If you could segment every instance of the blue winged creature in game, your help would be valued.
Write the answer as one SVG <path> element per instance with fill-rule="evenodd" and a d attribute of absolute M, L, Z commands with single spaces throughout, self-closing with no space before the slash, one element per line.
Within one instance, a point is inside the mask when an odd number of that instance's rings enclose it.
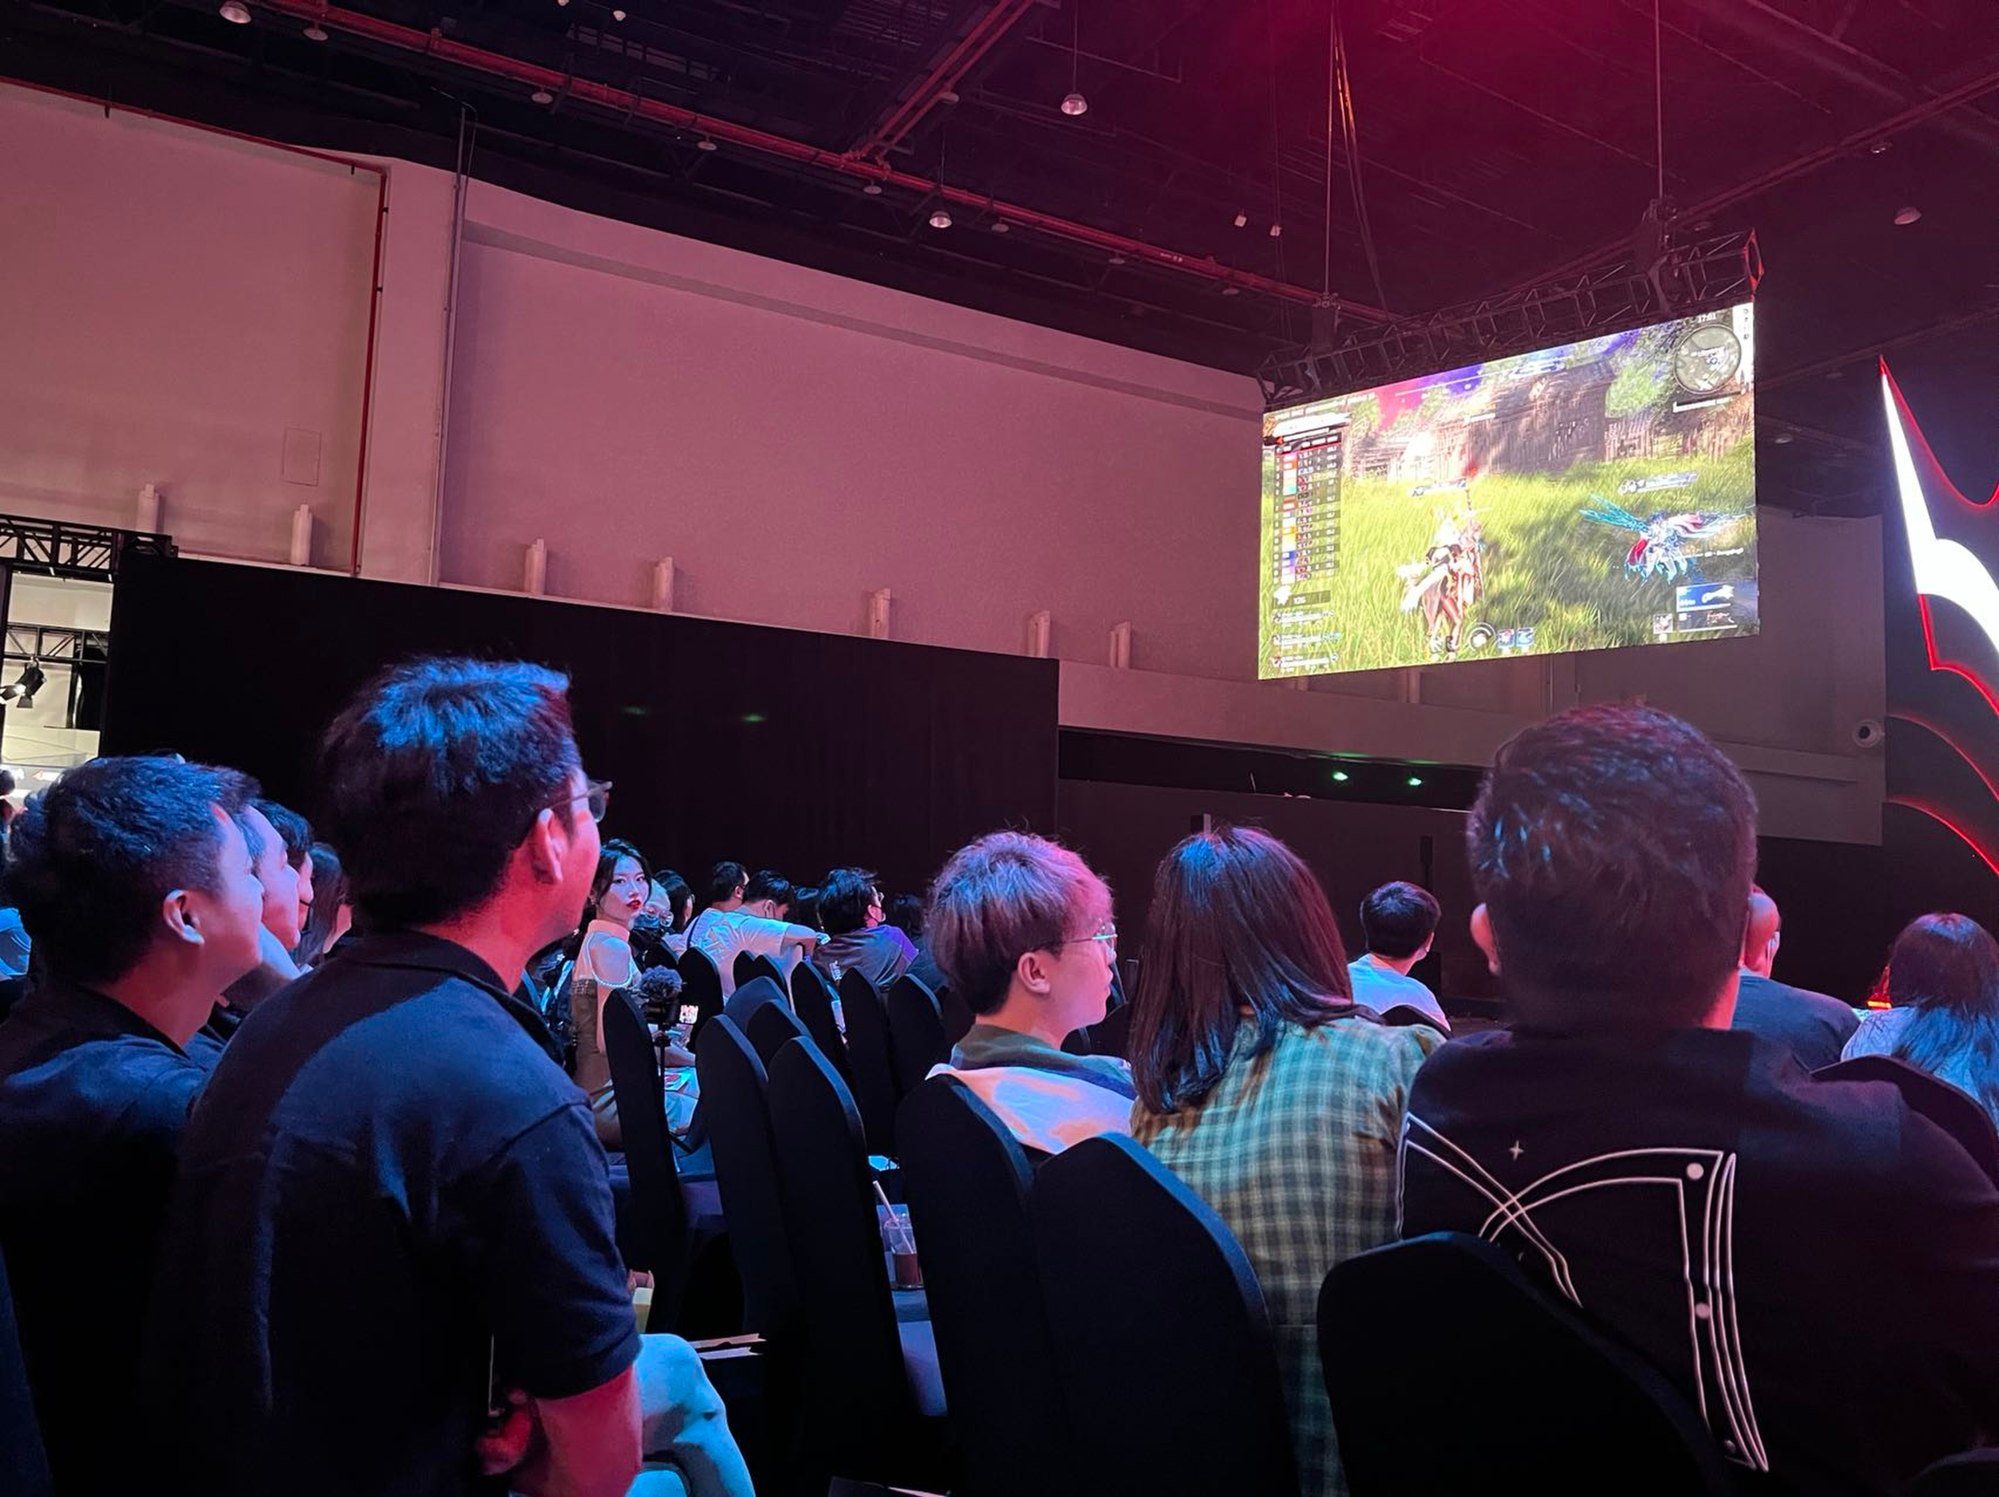
<path fill-rule="evenodd" d="M 1626 556 L 1625 568 L 1634 578 L 1659 577 L 1671 580 L 1682 578 L 1694 568 L 1696 557 L 1687 553 L 1691 544 L 1714 533 L 1728 517 L 1703 511 L 1655 513 L 1644 519 L 1594 493 L 1591 504 L 1579 511 L 1585 519 L 1637 535 Z"/>

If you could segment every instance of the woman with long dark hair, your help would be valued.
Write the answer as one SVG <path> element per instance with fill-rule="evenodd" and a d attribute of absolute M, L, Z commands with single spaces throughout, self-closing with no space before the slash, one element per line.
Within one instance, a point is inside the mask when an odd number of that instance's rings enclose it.
<path fill-rule="evenodd" d="M 1259 830 L 1222 827 L 1184 839 L 1158 867 L 1129 1045 L 1136 1091 L 1131 1132 L 1220 1213 L 1244 1247 L 1261 1284 L 1275 1335 L 1303 1493 L 1345 1493 L 1317 1346 L 1316 1307 L 1321 1283 L 1335 1263 L 1390 1240 L 1395 1232 L 1396 1155 L 1408 1089 L 1419 1064 L 1443 1039 L 1428 1027 L 1389 1028 L 1352 1002 L 1344 945 L 1322 887 L 1303 862 L 1281 841 Z"/>
<path fill-rule="evenodd" d="M 613 990 L 629 987 L 639 973 L 630 942 L 630 927 L 644 908 L 650 887 L 650 873 L 643 854 L 627 842 L 613 840 L 603 843 L 585 914 L 585 924 L 569 986 L 569 1006 L 576 1047 L 575 1082 L 589 1096 L 600 1141 L 608 1148 L 622 1148 L 622 1134 L 603 1041 L 602 1018 L 604 1004 Z"/>
<path fill-rule="evenodd" d="M 1893 1007 L 1867 1014 L 1845 1047 L 1843 1058 L 1880 1053 L 1902 1060 L 1971 1094 L 1999 1123 L 1999 942 L 1974 920 L 1960 913 L 1931 913 L 1913 920 L 1895 940 L 1879 989 Z"/>

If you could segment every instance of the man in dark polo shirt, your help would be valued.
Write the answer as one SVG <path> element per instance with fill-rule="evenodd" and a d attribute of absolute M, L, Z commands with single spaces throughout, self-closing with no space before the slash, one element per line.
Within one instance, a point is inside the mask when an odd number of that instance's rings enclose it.
<path fill-rule="evenodd" d="M 1775 902 L 1761 887 L 1752 887 L 1743 943 L 1739 989 L 1731 1027 L 1777 1041 L 1790 1049 L 1805 1069 L 1814 1070 L 1839 1062 L 1845 1045 L 1859 1025 L 1854 1009 L 1827 995 L 1776 982 L 1771 974 L 1781 940 L 1781 914 Z"/>
<path fill-rule="evenodd" d="M 261 891 L 235 816 L 255 792 L 244 776 L 164 758 L 106 758 L 76 768 L 30 802 L 14 823 L 8 885 L 36 945 L 38 988 L 0 1023 L 0 1236 L 42 1433 L 59 1493 L 123 1490 L 134 1475 L 130 1445 L 119 1440 L 139 1408 L 139 1338 L 155 1254 L 183 1127 L 206 1072 L 183 1051 L 218 991 L 256 965 Z"/>
<path fill-rule="evenodd" d="M 1421 1067 L 1412 1088 L 1402 1148 L 1403 1235 L 1465 1230 L 1495 1241 L 1675 1380 L 1732 1462 L 1802 1494 L 1897 1491 L 1924 1465 L 1999 1431 L 1999 1191 L 1950 1137 L 1908 1108 L 1892 1085 L 1813 1081 L 1783 1044 L 1730 1027 L 1755 848 L 1755 801 L 1737 769 L 1693 727 L 1652 709 L 1596 706 L 1569 713 L 1516 736 L 1497 756 L 1467 826 L 1477 907 L 1471 929 L 1507 992 L 1515 1027 L 1450 1042 Z M 1522 1419 L 1535 1419 L 1535 1389 L 1513 1388 Z"/>
<path fill-rule="evenodd" d="M 534 1013 L 512 996 L 529 957 L 577 924 L 595 869 L 607 789 L 584 778 L 572 734 L 564 678 L 533 666 L 430 659 L 391 669 L 365 689 L 330 726 L 319 762 L 328 833 L 341 849 L 364 936 L 255 1010 L 228 1045 L 190 1123 L 166 1244 L 147 1378 L 173 1480 L 210 1493 L 458 1493 L 480 1489 L 483 1470 L 511 1466 L 514 1488 L 613 1497 L 628 1486 L 641 1458 L 640 1340 L 614 1236 L 607 1172 L 583 1096 L 544 1052 Z M 715 1434 L 716 1461 L 741 1467 L 716 1404 L 690 1411 Z M 512 1400 L 525 1411 L 496 1431 L 487 1411 Z M 712 1401 L 690 1352 L 678 1367 Z M 695 1492 L 738 1490 L 692 1473 Z"/>

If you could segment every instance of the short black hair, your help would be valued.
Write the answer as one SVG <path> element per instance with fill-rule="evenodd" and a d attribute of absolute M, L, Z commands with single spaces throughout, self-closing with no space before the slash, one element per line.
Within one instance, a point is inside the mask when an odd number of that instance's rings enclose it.
<path fill-rule="evenodd" d="M 916 894 L 905 892 L 889 896 L 884 903 L 885 922 L 901 930 L 914 941 L 920 940 L 925 916 L 924 898 Z"/>
<path fill-rule="evenodd" d="M 794 887 L 791 882 L 772 870 L 765 869 L 757 872 L 748 881 L 745 894 L 746 903 L 770 900 L 781 905 L 789 905 L 793 899 Z"/>
<path fill-rule="evenodd" d="M 271 799 L 259 797 L 254 806 L 270 823 L 284 844 L 287 862 L 294 868 L 302 868 L 310 859 L 314 841 L 312 827 L 303 815 Z"/>
<path fill-rule="evenodd" d="M 161 903 L 174 888 L 214 890 L 222 839 L 215 808 L 234 820 L 255 797 L 257 785 L 241 773 L 162 757 L 100 757 L 68 771 L 56 783 L 32 798 L 13 824 L 6 885 L 40 961 L 61 978 L 84 984 L 111 982 L 130 972 L 144 956 L 158 926 Z"/>
<path fill-rule="evenodd" d="M 852 932 L 865 926 L 868 909 L 879 897 L 875 872 L 857 868 L 837 868 L 829 873 L 819 899 L 818 912 L 827 933 L 835 936 Z"/>
<path fill-rule="evenodd" d="M 820 886 L 798 885 L 794 889 L 788 917 L 791 923 L 814 929 L 818 928 L 820 898 L 823 892 Z"/>
<path fill-rule="evenodd" d="M 1411 882 L 1395 881 L 1375 889 L 1361 902 L 1360 920 L 1368 951 L 1394 960 L 1412 956 L 1433 936 L 1441 917 L 1441 904 L 1426 890 Z"/>
<path fill-rule="evenodd" d="M 655 870 L 653 881 L 664 895 L 668 905 L 667 925 L 669 930 L 676 932 L 684 928 L 681 923 L 681 913 L 684 905 L 692 896 L 692 888 L 683 877 L 671 869 Z"/>
<path fill-rule="evenodd" d="M 706 904 L 714 904 L 729 899 L 739 887 L 745 886 L 747 882 L 747 871 L 741 863 L 726 860 L 715 863 L 709 872 Z"/>
<path fill-rule="evenodd" d="M 580 765 L 563 675 L 537 665 L 432 657 L 393 666 L 366 685 L 331 724 L 321 746 L 319 768 L 328 834 L 346 862 L 352 903 L 368 928 L 389 929 L 436 922 L 476 909 L 496 893 L 514 850 Z"/>
<path fill-rule="evenodd" d="M 1519 1021 L 1568 1028 L 1664 1029 L 1694 1025 L 1708 1012 L 1721 985 L 1737 966 L 1756 853 L 1756 800 L 1739 770 L 1698 729 L 1656 708 L 1606 705 L 1572 710 L 1517 735 L 1499 750 L 1468 819 L 1467 843 L 1474 888 L 1487 910 L 1499 954 L 1501 976 Z"/>

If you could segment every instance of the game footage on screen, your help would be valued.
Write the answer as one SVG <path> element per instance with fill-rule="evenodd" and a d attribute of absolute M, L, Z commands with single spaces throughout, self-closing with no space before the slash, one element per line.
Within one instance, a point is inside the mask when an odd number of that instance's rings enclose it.
<path fill-rule="evenodd" d="M 1273 412 L 1264 421 L 1258 675 L 1268 678 L 1752 635 L 1758 629 L 1752 378 L 1753 308 L 1745 305 Z"/>

